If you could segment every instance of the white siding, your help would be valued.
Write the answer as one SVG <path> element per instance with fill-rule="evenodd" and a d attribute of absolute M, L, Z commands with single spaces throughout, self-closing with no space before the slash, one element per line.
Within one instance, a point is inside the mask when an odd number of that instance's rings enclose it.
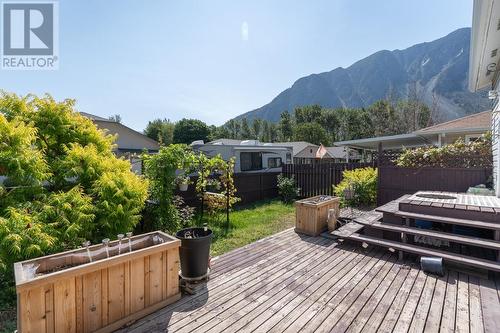
<path fill-rule="evenodd" d="M 494 182 L 493 182 L 497 197 L 500 197 L 499 169 L 500 165 L 499 160 L 500 157 L 499 152 L 499 148 L 500 140 L 499 142 L 500 128 L 500 103 L 498 99 L 496 99 L 493 109 L 492 116 L 492 142 L 493 164 L 493 176 Z"/>

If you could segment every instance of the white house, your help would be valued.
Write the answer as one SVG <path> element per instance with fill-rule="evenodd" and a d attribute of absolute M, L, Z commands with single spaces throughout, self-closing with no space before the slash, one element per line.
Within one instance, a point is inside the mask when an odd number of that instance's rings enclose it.
<path fill-rule="evenodd" d="M 473 7 L 473 15 L 469 67 L 469 90 L 474 92 L 479 90 L 488 89 L 490 98 L 492 99 L 492 111 L 491 122 L 493 146 L 493 173 L 496 193 L 500 198 L 500 182 L 499 171 L 500 165 L 499 160 L 500 110 L 499 96 L 500 90 L 499 84 L 500 38 L 500 1 L 488 0 L 475 0 Z"/>

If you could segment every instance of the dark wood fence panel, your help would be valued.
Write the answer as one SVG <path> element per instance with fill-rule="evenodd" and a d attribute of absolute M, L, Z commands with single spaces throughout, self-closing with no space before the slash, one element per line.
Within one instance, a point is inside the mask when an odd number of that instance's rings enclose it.
<path fill-rule="evenodd" d="M 492 174 L 492 168 L 404 168 L 393 166 L 380 166 L 378 170 L 378 187 L 377 204 L 382 205 L 398 198 L 405 194 L 411 194 L 421 190 L 438 191 L 465 192 L 469 187 L 486 183 Z"/>
<path fill-rule="evenodd" d="M 236 195 L 241 198 L 241 203 L 250 203 L 255 201 L 277 197 L 278 196 L 277 181 L 277 176 L 281 173 L 277 172 L 270 172 L 266 173 L 241 173 L 235 174 L 234 180 L 237 191 Z"/>
<path fill-rule="evenodd" d="M 274 198 L 278 196 L 277 181 L 277 177 L 281 172 L 266 172 L 260 173 L 238 173 L 234 174 L 234 183 L 237 190 L 236 195 L 241 199 L 240 204 L 248 204 L 260 200 Z M 196 207 L 200 205 L 200 201 L 197 196 L 195 190 L 195 185 L 191 183 L 187 191 L 183 192 L 176 190 L 176 195 L 179 195 L 183 197 L 186 204 Z M 192 178 L 193 182 L 195 182 L 197 178 Z"/>
<path fill-rule="evenodd" d="M 342 174 L 344 170 L 350 170 L 358 168 L 374 166 L 374 163 L 324 163 L 320 164 L 287 164 L 283 165 L 283 174 L 287 177 L 294 177 L 300 190 L 300 197 L 309 197 L 319 195 L 333 195 L 333 186 L 339 184 L 342 179 Z"/>

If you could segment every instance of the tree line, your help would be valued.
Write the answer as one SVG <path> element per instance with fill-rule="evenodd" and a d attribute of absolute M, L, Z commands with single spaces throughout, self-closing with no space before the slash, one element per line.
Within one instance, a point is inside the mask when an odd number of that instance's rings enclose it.
<path fill-rule="evenodd" d="M 189 144 L 196 140 L 210 141 L 222 138 L 246 140 L 255 139 L 264 142 L 274 142 L 305 141 L 316 144 L 331 145 L 337 141 L 351 140 L 370 137 L 408 133 L 432 125 L 437 119 L 436 112 L 418 100 L 403 100 L 395 102 L 387 98 L 376 102 L 366 108 L 327 108 L 316 105 L 298 107 L 291 113 L 285 111 L 281 113 L 280 120 L 276 123 L 260 119 L 250 120 L 246 118 L 232 119 L 222 126 L 210 126 L 197 119 L 183 119 L 175 123 L 167 119 L 157 119 L 149 122 L 144 132 L 149 137 L 156 140 L 165 145 L 173 143 L 184 143 Z"/>

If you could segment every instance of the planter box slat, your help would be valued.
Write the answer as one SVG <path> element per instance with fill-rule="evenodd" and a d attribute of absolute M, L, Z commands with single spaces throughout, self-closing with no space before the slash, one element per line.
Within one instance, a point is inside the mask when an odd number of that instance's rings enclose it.
<path fill-rule="evenodd" d="M 52 269 L 63 262 L 67 265 L 72 263 L 67 258 L 59 258 L 60 254 L 34 259 L 16 264 L 16 279 L 18 298 L 18 329 L 20 333 L 29 332 L 44 333 L 67 332 L 109 332 L 115 330 L 130 321 L 138 319 L 180 298 L 178 274 L 179 270 L 179 251 L 180 241 L 163 233 L 159 233 L 166 242 L 114 256 L 109 258 L 41 275 L 27 280 L 23 278 L 22 267 L 27 264 L 38 263 L 46 269 Z M 82 249 L 67 252 L 64 254 L 81 253 Z M 49 257 L 50 263 L 43 261 Z"/>
<path fill-rule="evenodd" d="M 313 197 L 301 200 L 295 202 L 296 214 L 296 224 L 295 231 L 297 232 L 306 234 L 312 236 L 317 236 L 327 229 L 328 209 L 336 209 L 336 218 L 339 216 L 340 197 L 329 197 L 328 199 L 316 202 L 314 201 L 319 199 L 322 195 Z"/>

